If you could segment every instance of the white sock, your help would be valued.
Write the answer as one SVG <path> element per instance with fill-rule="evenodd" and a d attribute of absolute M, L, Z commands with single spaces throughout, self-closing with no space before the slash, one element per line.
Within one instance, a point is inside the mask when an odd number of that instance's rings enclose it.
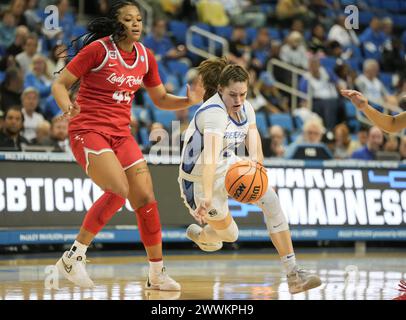
<path fill-rule="evenodd" d="M 221 241 L 221 238 L 217 233 L 211 226 L 207 224 L 202 230 L 198 238 L 198 241 L 203 242 L 216 242 Z"/>
<path fill-rule="evenodd" d="M 75 241 L 70 250 L 68 254 L 69 259 L 70 258 L 75 255 L 76 256 L 84 256 L 86 253 L 88 246 L 81 243 L 75 240 Z"/>
<path fill-rule="evenodd" d="M 149 267 L 150 265 L 149 272 L 149 277 L 152 281 L 155 280 L 162 271 L 163 265 L 163 260 L 159 261 L 155 261 L 157 262 L 149 261 Z"/>
<path fill-rule="evenodd" d="M 285 256 L 283 256 L 280 258 L 286 272 L 286 274 L 290 274 L 290 273 L 295 271 L 296 267 L 296 260 L 294 252 Z"/>

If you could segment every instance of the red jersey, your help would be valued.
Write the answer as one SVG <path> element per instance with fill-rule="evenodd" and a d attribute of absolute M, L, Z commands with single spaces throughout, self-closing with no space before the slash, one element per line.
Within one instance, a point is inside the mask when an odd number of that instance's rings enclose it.
<path fill-rule="evenodd" d="M 73 74 L 80 79 L 80 87 L 76 101 L 81 109 L 80 113 L 69 121 L 69 131 L 85 130 L 89 129 L 106 133 L 115 136 L 126 136 L 131 135 L 129 126 L 131 113 L 131 107 L 135 92 L 139 89 L 143 82 L 148 87 L 153 87 L 161 84 L 156 61 L 152 53 L 139 42 L 135 42 L 133 51 L 128 53 L 118 48 L 111 37 L 105 37 L 90 44 L 81 50 L 77 56 L 67 65 L 67 69 Z"/>

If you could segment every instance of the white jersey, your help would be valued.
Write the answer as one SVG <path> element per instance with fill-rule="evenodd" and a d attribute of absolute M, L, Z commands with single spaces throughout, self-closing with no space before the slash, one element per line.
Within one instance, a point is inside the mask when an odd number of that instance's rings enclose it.
<path fill-rule="evenodd" d="M 222 149 L 216 170 L 216 175 L 223 175 L 230 164 L 229 159 L 236 158 L 235 150 L 244 142 L 251 124 L 255 124 L 256 121 L 254 109 L 246 99 L 239 114 L 240 121 L 236 121 L 229 116 L 227 112 L 226 107 L 218 93 L 217 93 L 200 106 L 196 112 L 185 134 L 185 140 L 181 158 L 180 170 L 189 175 L 201 177 L 203 160 L 202 155 L 204 148 L 203 136 L 205 132 L 209 132 L 221 135 L 223 138 L 223 144 Z"/>

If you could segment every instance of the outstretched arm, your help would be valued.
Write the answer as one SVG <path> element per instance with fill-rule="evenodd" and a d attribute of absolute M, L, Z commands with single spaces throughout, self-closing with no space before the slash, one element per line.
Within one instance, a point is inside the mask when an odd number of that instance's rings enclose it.
<path fill-rule="evenodd" d="M 167 93 L 167 92 L 163 84 L 153 87 L 146 87 L 147 92 L 156 106 L 161 109 L 166 110 L 173 111 L 185 109 L 198 103 L 202 101 L 204 92 L 197 87 L 196 89 L 192 90 L 188 84 L 187 87 L 187 97 L 181 97 L 177 96 Z"/>
<path fill-rule="evenodd" d="M 353 90 L 341 90 L 341 94 L 346 98 L 350 99 L 353 104 L 368 117 L 368 119 L 383 130 L 389 133 L 395 133 L 405 128 L 406 128 L 406 112 L 403 112 L 395 116 L 386 115 L 381 113 L 374 108 L 368 104 L 368 101 L 365 96 L 361 93 L 357 91 Z"/>

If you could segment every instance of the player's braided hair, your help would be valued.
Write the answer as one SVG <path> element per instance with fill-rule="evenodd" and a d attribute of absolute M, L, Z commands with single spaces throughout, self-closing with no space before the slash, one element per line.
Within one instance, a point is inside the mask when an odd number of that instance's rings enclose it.
<path fill-rule="evenodd" d="M 106 36 L 113 35 L 114 40 L 118 42 L 124 38 L 125 38 L 125 27 L 118 21 L 118 17 L 119 11 L 122 7 L 130 5 L 136 6 L 140 11 L 140 6 L 135 1 L 131 0 L 127 0 L 123 1 L 116 1 L 111 4 L 107 17 L 98 17 L 91 21 L 88 25 L 88 33 L 85 37 L 83 41 L 83 46 L 87 45 L 98 39 L 102 38 Z"/>
<path fill-rule="evenodd" d="M 201 62 L 197 69 L 202 79 L 204 90 L 205 88 L 204 101 L 206 101 L 217 92 L 219 81 L 219 77 L 223 70 L 229 63 L 226 57 L 220 58 L 213 58 L 205 60 Z"/>
<path fill-rule="evenodd" d="M 106 36 L 112 35 L 116 43 L 125 38 L 125 28 L 123 24 L 118 21 L 119 10 L 125 6 L 131 5 L 137 7 L 140 11 L 140 6 L 136 1 L 132 0 L 119 0 L 113 2 L 110 6 L 109 11 L 106 17 L 98 17 L 89 22 L 87 28 L 88 32 L 84 34 L 71 41 L 70 46 L 64 51 L 68 51 L 77 42 L 82 39 L 82 48 L 97 40 Z M 64 68 L 63 68 L 55 73 L 60 73 Z"/>

